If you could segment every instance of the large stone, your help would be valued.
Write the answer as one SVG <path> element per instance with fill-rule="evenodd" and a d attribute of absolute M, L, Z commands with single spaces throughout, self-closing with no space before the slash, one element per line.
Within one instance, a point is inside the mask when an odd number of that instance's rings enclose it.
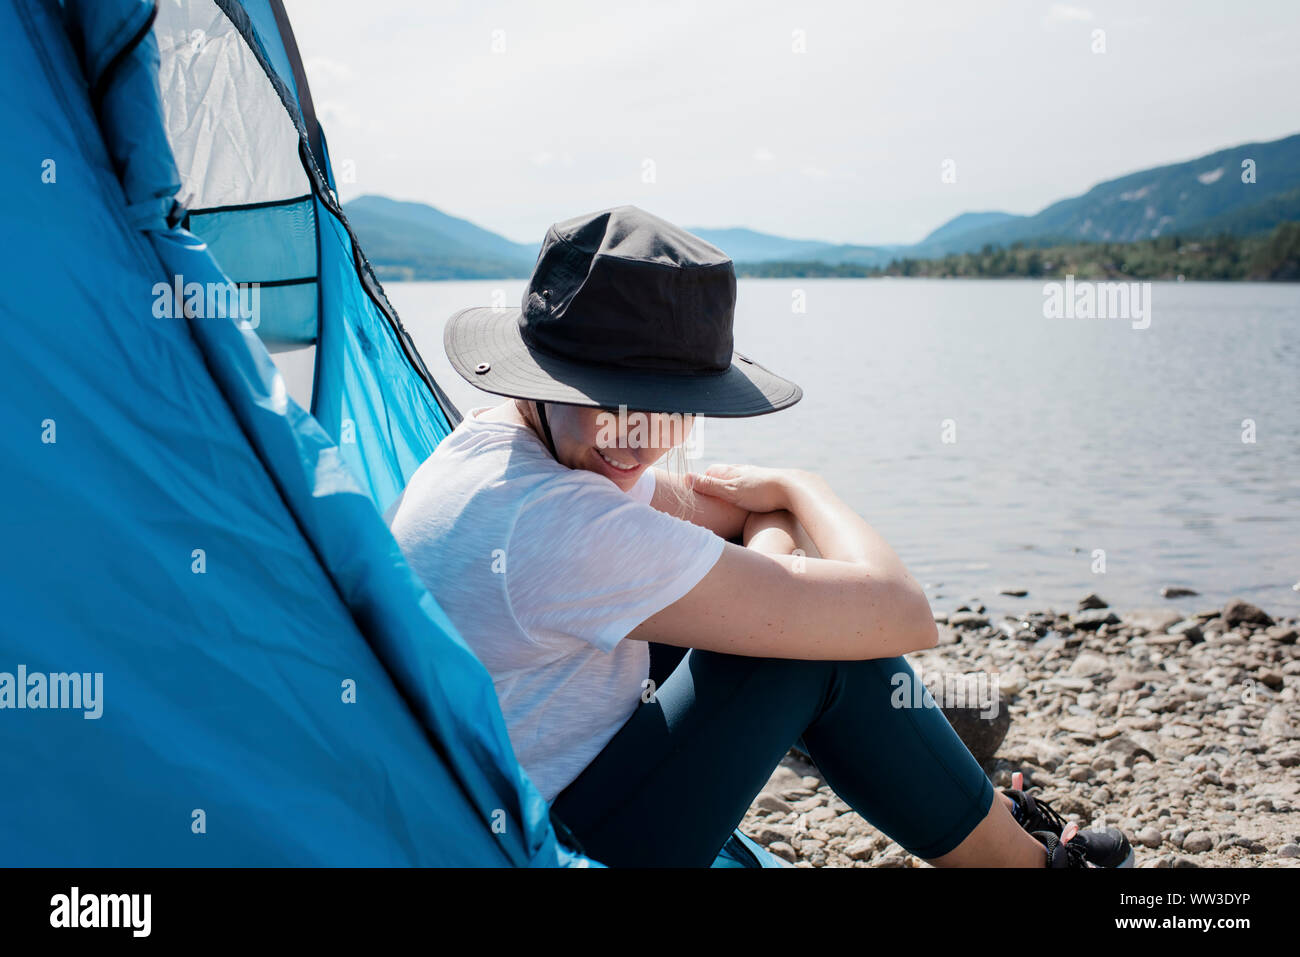
<path fill-rule="evenodd" d="M 1081 611 L 1070 616 L 1070 622 L 1076 629 L 1085 630 L 1095 630 L 1104 624 L 1119 624 L 1121 620 L 1115 613 L 1106 608 L 1100 608 Z"/>
<path fill-rule="evenodd" d="M 985 716 L 974 693 L 967 696 L 967 707 L 950 706 L 942 707 L 944 715 L 978 763 L 982 765 L 990 761 L 1005 738 L 1011 724 L 1011 715 L 1007 699 L 1000 695 L 996 713 L 989 717 Z"/>
<path fill-rule="evenodd" d="M 782 814 L 788 814 L 792 809 L 792 805 L 774 793 L 761 793 L 754 803 L 757 807 L 770 812 L 774 812 Z"/>
<path fill-rule="evenodd" d="M 1091 593 L 1079 601 L 1078 608 L 1081 611 L 1093 609 L 1101 609 L 1109 607 L 1107 602 L 1095 593 Z"/>
<path fill-rule="evenodd" d="M 984 615 L 969 611 L 957 612 L 949 616 L 948 624 L 954 628 L 973 628 L 986 626 L 988 623 L 988 618 Z"/>
<path fill-rule="evenodd" d="M 1221 615 L 1223 621 L 1230 628 L 1243 623 L 1255 625 L 1270 626 L 1274 624 L 1273 619 L 1256 606 L 1239 599 L 1232 599 L 1225 605 Z"/>

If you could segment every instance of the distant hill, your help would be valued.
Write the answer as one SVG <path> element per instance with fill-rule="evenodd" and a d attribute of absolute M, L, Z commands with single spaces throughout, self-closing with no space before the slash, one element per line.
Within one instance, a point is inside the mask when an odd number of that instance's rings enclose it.
<path fill-rule="evenodd" d="M 1276 141 L 1241 145 L 1192 160 L 1149 169 L 1100 183 L 1081 195 L 1054 203 L 1029 216 L 993 211 L 963 213 L 938 227 L 917 244 L 866 246 L 783 237 L 742 227 L 688 227 L 727 253 L 738 265 L 779 264 L 781 271 L 807 272 L 799 265 L 813 263 L 834 267 L 819 274 L 854 274 L 905 259 L 928 260 L 1020 244 L 1036 247 L 1094 243 L 1129 243 L 1176 235 L 1192 237 L 1226 234 L 1240 237 L 1269 235 L 1279 223 L 1300 220 L 1300 133 Z M 470 222 L 447 215 L 429 205 L 366 195 L 344 206 L 363 248 L 382 279 L 522 278 L 530 275 L 539 247 L 515 243 Z M 1255 183 L 1242 182 L 1243 161 L 1254 163 Z"/>
<path fill-rule="evenodd" d="M 985 245 L 1008 246 L 1016 242 L 1038 245 L 1075 242 L 1130 242 L 1174 234 L 1209 235 L 1225 230 L 1241 236 L 1269 232 L 1280 222 L 1296 218 L 1296 190 L 1300 189 L 1300 138 L 1299 134 L 1273 142 L 1248 144 L 1212 153 L 1194 160 L 1150 169 L 1098 184 L 1083 195 L 1054 203 L 1033 216 L 1011 217 L 955 232 L 949 229 L 964 218 L 958 217 L 906 252 L 908 256 L 920 259 L 978 250 Z M 1255 183 L 1242 182 L 1244 160 L 1255 162 Z"/>
<path fill-rule="evenodd" d="M 921 244 L 948 242 L 978 229 L 1003 224 L 1010 220 L 1025 218 L 1014 214 L 992 211 L 994 212 L 974 212 L 961 214 L 937 228 L 922 240 Z"/>
<path fill-rule="evenodd" d="M 426 204 L 397 201 L 381 196 L 367 195 L 345 204 L 344 212 L 356 232 L 360 244 L 382 279 L 439 279 L 506 278 L 530 275 L 538 248 L 516 243 L 465 220 L 450 216 Z"/>
<path fill-rule="evenodd" d="M 816 254 L 827 247 L 825 241 L 793 239 L 767 234 L 744 228 L 726 228 L 686 227 L 689 231 L 721 249 L 735 261 L 753 262 L 815 258 Z"/>

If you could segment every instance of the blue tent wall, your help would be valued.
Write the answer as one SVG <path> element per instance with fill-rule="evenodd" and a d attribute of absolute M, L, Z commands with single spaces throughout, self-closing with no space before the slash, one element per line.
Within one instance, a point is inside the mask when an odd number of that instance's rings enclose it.
<path fill-rule="evenodd" d="M 6 87 L 24 94 L 0 99 L 0 122 L 10 138 L 0 162 L 5 183 L 0 366 L 0 528 L 0 671 L 103 673 L 103 714 L 89 721 L 78 710 L 0 709 L 0 864 L 586 864 L 557 843 L 543 801 L 513 758 L 489 677 L 404 563 L 367 494 L 320 425 L 284 395 L 283 385 L 257 336 L 228 320 L 158 317 L 158 284 L 179 273 L 197 282 L 226 280 L 204 246 L 173 223 L 175 177 L 158 122 L 155 49 L 149 37 L 130 47 L 152 6 L 135 0 L 67 2 L 67 33 L 51 0 L 0 0 Z M 356 682 L 356 704 L 342 701 L 344 681 Z M 203 810 L 207 833 L 193 831 L 194 811 Z"/>
<path fill-rule="evenodd" d="M 277 196 L 270 202 L 209 207 L 189 211 L 187 226 L 211 246 L 218 261 L 235 282 L 259 284 L 264 317 L 257 333 L 271 346 L 315 345 L 315 373 L 310 410 L 331 436 L 382 514 L 397 497 L 411 475 L 459 419 L 459 413 L 428 372 L 350 232 L 336 195 L 324 137 L 312 111 L 304 77 L 294 78 L 300 62 L 292 34 L 282 32 L 278 18 L 284 15 L 279 0 L 212 0 L 244 38 L 264 74 L 261 103 L 239 103 L 240 108 L 283 110 L 299 136 L 298 153 L 278 158 L 301 168 L 304 194 Z M 221 117 L 239 131 L 239 110 Z"/>

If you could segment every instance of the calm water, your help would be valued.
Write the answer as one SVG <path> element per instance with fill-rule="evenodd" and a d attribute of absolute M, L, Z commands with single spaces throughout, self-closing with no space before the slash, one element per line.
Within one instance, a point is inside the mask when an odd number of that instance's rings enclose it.
<path fill-rule="evenodd" d="M 1276 614 L 1300 610 L 1300 483 L 1300 285 L 1154 283 L 1151 327 L 1139 330 L 1123 319 L 1045 319 L 1043 285 L 1035 281 L 885 280 L 741 280 L 735 334 L 738 348 L 804 387 L 804 399 L 792 409 L 756 419 L 706 421 L 697 468 L 713 462 L 750 462 L 815 469 L 888 540 L 928 588 L 935 610 L 950 610 L 968 596 L 980 596 L 993 612 L 1072 604 L 1092 590 L 1122 609 L 1165 604 L 1194 611 L 1240 595 Z M 392 283 L 386 288 L 433 372 L 461 408 L 495 402 L 452 372 L 441 347 L 443 323 L 457 307 L 492 304 L 494 290 L 517 304 L 524 282 Z M 1169 603 L 1158 594 L 1166 584 L 1193 587 L 1202 595 Z M 1007 585 L 1029 589 L 1024 600 L 996 596 Z M 1243 419 L 1254 419 L 1256 442 L 1243 443 Z M 1105 573 L 1093 572 L 1095 549 L 1105 549 Z M 956 442 L 943 442 L 943 421 L 952 420 Z M 791 309 L 798 290 L 805 296 L 806 312 Z"/>

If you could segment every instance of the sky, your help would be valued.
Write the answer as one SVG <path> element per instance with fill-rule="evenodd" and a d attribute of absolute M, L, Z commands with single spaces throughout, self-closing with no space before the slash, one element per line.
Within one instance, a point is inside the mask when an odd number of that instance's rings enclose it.
<path fill-rule="evenodd" d="M 547 0 L 285 0 L 345 201 L 368 192 L 427 203 L 523 243 L 537 244 L 550 223 L 628 202 L 688 228 L 742 226 L 784 236 L 869 245 L 914 242 L 962 211 L 1030 212 L 1124 173 L 1300 132 L 1300 2 L 1038 2 L 1034 0 L 839 2 Z"/>

